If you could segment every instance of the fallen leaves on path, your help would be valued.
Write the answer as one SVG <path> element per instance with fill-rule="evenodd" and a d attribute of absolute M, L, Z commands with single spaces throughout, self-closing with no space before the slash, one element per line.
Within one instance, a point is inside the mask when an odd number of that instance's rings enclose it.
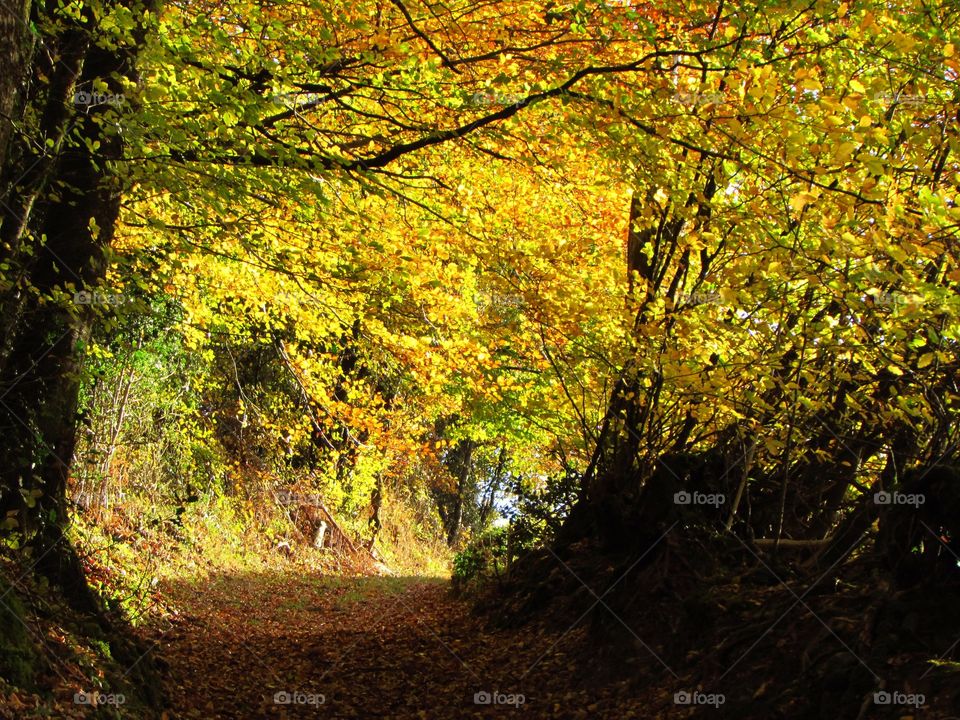
<path fill-rule="evenodd" d="M 154 631 L 158 655 L 165 670 L 170 719 L 221 718 L 445 718 L 548 717 L 552 718 L 653 717 L 616 684 L 599 690 L 584 688 L 582 668 L 585 630 L 580 624 L 567 632 L 538 628 L 502 629 L 487 627 L 467 603 L 452 596 L 444 579 L 383 577 L 324 577 L 248 574 L 222 575 L 198 583 L 180 582 L 166 589 L 182 611 L 171 627 Z"/>

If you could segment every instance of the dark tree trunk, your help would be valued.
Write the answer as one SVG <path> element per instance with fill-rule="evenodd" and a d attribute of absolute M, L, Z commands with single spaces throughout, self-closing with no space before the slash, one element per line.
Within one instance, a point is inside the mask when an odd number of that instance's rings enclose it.
<path fill-rule="evenodd" d="M 0 508 L 6 517 L 14 518 L 34 549 L 38 568 L 67 591 L 68 598 L 84 611 L 96 608 L 77 558 L 62 532 L 67 522 L 67 482 L 74 453 L 82 345 L 95 318 L 108 308 L 98 307 L 94 296 L 78 294 L 96 286 L 104 276 L 104 252 L 111 241 L 120 206 L 121 182 L 112 172 L 123 153 L 120 109 L 115 104 L 74 106 L 76 88 L 92 88 L 95 80 L 105 82 L 110 93 L 122 97 L 120 78 L 134 78 L 134 62 L 147 29 L 142 27 L 134 45 L 108 50 L 92 42 L 98 32 L 92 16 L 85 16 L 45 43 L 58 60 L 45 66 L 46 53 L 37 54 L 35 72 L 51 78 L 45 96 L 37 102 L 41 112 L 36 138 L 12 137 L 4 162 L 3 177 L 12 179 L 0 226 L 4 255 L 14 268 L 12 281 L 3 285 L 4 333 L 0 366 Z M 136 2 L 134 10 L 142 16 L 145 5 Z"/>
<path fill-rule="evenodd" d="M 12 1 L 0 4 L 0 161 L 6 171 L 8 151 L 14 131 L 14 120 L 20 120 L 29 68 L 34 46 L 33 37 L 29 30 L 31 0 Z M 8 185 L 15 177 L 0 177 L 0 196 L 7 197 Z"/>
<path fill-rule="evenodd" d="M 434 496 L 445 532 L 448 545 L 452 547 L 458 542 L 463 524 L 465 495 L 473 486 L 471 479 L 473 468 L 473 453 L 477 444 L 471 440 L 462 440 L 442 458 L 444 465 L 455 482 L 454 491 L 440 490 L 434 491 Z"/>

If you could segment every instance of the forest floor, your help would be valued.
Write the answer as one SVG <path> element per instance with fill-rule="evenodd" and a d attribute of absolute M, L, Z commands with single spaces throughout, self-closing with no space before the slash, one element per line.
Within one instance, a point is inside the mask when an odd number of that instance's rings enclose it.
<path fill-rule="evenodd" d="M 560 631 L 533 624 L 511 629 L 487 627 L 467 602 L 455 597 L 444 579 L 388 576 L 340 577 L 268 573 L 220 575 L 193 583 L 184 581 L 163 588 L 177 609 L 167 626 L 152 629 L 154 652 L 162 669 L 169 706 L 167 718 L 443 718 L 542 717 L 546 718 L 657 717 L 653 704 L 676 711 L 668 690 L 643 699 L 631 695 L 623 682 L 606 683 L 599 692 L 583 670 L 587 648 L 584 622 Z"/>
<path fill-rule="evenodd" d="M 680 567 L 676 547 L 642 569 L 633 559 L 625 568 L 586 551 L 562 559 L 548 551 L 534 555 L 512 584 L 492 579 L 484 595 L 461 597 L 445 578 L 359 574 L 342 566 L 300 564 L 298 560 L 237 566 L 201 562 L 171 567 L 149 587 L 153 604 L 136 627 L 115 625 L 109 636 L 82 615 L 65 608 L 48 587 L 26 581 L 24 572 L 0 564 L 7 614 L 0 613 L 0 670 L 22 672 L 19 686 L 0 681 L 0 719 L 72 718 L 198 720 L 284 718 L 591 718 L 624 720 L 666 718 L 736 718 L 740 720 L 959 720 L 960 662 L 951 659 L 960 641 L 960 623 L 952 612 L 960 603 L 960 584 L 924 585 L 897 591 L 870 583 L 872 569 L 854 564 L 840 583 L 729 571 L 700 581 Z M 108 704 L 77 701 L 77 695 L 97 689 Z M 902 702 L 876 702 L 879 688 Z M 696 701 L 675 701 L 690 692 Z"/>
<path fill-rule="evenodd" d="M 164 682 L 168 720 L 275 718 L 592 718 L 617 720 L 667 718 L 877 718 L 956 720 L 958 664 L 947 661 L 931 667 L 930 657 L 949 657 L 957 628 L 933 610 L 954 605 L 955 590 L 899 592 L 890 603 L 869 592 L 868 584 L 816 595 L 779 583 L 741 584 L 740 579 L 714 586 L 703 597 L 688 593 L 682 609 L 675 607 L 679 588 L 667 594 L 642 590 L 657 566 L 636 577 L 627 605 L 608 594 L 624 574 L 611 566 L 607 577 L 586 575 L 595 558 L 581 568 L 548 554 L 540 559 L 554 569 L 526 600 L 489 593 L 480 604 L 451 592 L 449 580 L 439 578 L 332 574 L 282 569 L 197 575 L 196 579 L 168 579 L 158 588 L 169 604 L 164 625 L 154 624 L 147 637 Z M 903 703 L 884 704 L 875 694 L 879 683 L 905 696 Z M 872 627 L 876 639 L 860 648 L 856 639 Z M 702 688 L 719 687 L 718 703 Z M 697 697 L 692 703 L 676 699 L 687 692 Z"/>

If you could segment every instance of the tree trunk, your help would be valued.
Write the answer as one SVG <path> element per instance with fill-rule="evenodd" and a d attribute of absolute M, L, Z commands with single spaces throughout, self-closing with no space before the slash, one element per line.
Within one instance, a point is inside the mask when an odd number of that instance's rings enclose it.
<path fill-rule="evenodd" d="M 99 31 L 90 11 L 44 43 L 55 62 L 47 63 L 47 53 L 37 53 L 34 73 L 50 77 L 45 96 L 37 101 L 42 111 L 36 138 L 13 137 L 4 161 L 3 176 L 14 180 L 9 203 L 3 210 L 0 240 L 15 277 L 3 285 L 4 332 L 0 363 L 0 512 L 16 517 L 37 558 L 37 568 L 65 590 L 68 598 L 83 610 L 92 611 L 97 606 L 88 590 L 80 563 L 62 532 L 67 522 L 67 481 L 74 453 L 80 374 L 80 349 L 101 309 L 90 303 L 91 296 L 76 294 L 99 283 L 105 274 L 104 251 L 111 242 L 120 206 L 121 185 L 113 170 L 123 154 L 119 109 L 111 104 L 74 107 L 76 87 L 92 88 L 95 81 L 106 83 L 109 92 L 122 98 L 121 78 L 134 79 L 134 63 L 147 29 L 141 25 L 134 44 L 107 49 L 93 42 Z M 140 17 L 157 5 L 125 2 Z M 17 170 L 29 163 L 26 173 L 17 178 Z"/>
<path fill-rule="evenodd" d="M 464 509 L 464 495 L 472 485 L 470 481 L 473 464 L 473 453 L 476 446 L 475 442 L 471 440 L 461 440 L 445 461 L 451 473 L 456 480 L 456 490 L 452 498 L 452 507 L 446 514 L 447 544 L 451 547 L 455 546 L 459 539 L 463 521 Z"/>
<path fill-rule="evenodd" d="M 24 104 L 25 88 L 31 57 L 34 49 L 34 38 L 29 29 L 31 6 L 30 0 L 12 0 L 0 4 L 0 66 L 3 70 L 0 74 L 0 161 L 6 171 L 7 154 L 14 131 L 14 119 L 20 120 L 20 110 Z M 0 196 L 7 198 L 9 185 L 15 178 L 4 175 L 0 180 Z"/>

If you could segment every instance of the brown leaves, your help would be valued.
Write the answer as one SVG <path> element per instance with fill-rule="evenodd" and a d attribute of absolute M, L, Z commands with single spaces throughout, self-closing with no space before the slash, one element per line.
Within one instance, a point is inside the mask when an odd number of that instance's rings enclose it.
<path fill-rule="evenodd" d="M 450 596 L 445 581 L 427 578 L 283 576 L 246 574 L 217 576 L 200 588 L 183 581 L 168 589 L 194 618 L 179 625 L 176 631 L 160 635 L 158 652 L 170 663 L 165 689 L 175 704 L 168 709 L 169 718 L 328 717 L 360 718 L 377 717 L 434 718 L 498 717 L 513 710 L 511 700 L 536 716 L 575 717 L 623 717 L 610 712 L 619 702 L 616 688 L 598 692 L 581 687 L 583 660 L 577 650 L 581 636 L 532 626 L 511 630 L 485 628 L 467 604 Z M 490 704 L 473 702 L 485 693 L 490 694 Z"/>

